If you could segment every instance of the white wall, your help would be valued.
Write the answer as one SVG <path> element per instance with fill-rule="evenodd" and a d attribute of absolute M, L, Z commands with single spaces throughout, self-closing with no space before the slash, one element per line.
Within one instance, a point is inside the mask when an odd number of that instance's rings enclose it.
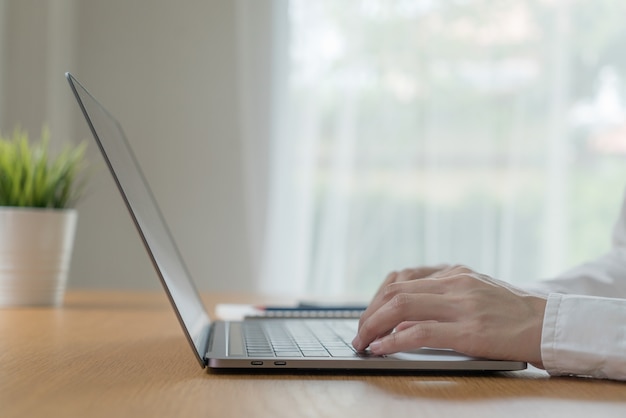
<path fill-rule="evenodd" d="M 1 0 L 2 38 L 0 50 L 1 87 L 0 120 L 2 130 L 10 129 L 18 121 L 36 135 L 43 122 L 50 123 L 53 133 L 92 141 L 67 85 L 62 87 L 64 70 L 70 70 L 121 122 L 191 271 L 201 289 L 237 290 L 251 288 L 256 283 L 259 259 L 253 252 L 250 240 L 250 202 L 243 162 L 247 154 L 241 136 L 239 71 L 238 2 L 230 0 L 141 1 L 115 0 L 63 0 L 44 2 L 33 0 Z M 92 146 L 88 153 L 95 169 L 87 195 L 79 205 L 79 223 L 69 286 L 76 288 L 157 288 L 158 282 L 135 230 L 96 149 Z"/>

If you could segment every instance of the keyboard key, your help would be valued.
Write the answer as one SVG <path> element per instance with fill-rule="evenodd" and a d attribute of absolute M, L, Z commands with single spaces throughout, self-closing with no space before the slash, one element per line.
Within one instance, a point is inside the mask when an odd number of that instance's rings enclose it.
<path fill-rule="evenodd" d="M 356 333 L 354 321 L 352 323 L 344 320 L 291 320 L 287 322 L 277 321 L 251 322 L 244 324 L 247 334 L 245 341 L 249 355 L 260 357 L 271 357 L 275 355 L 281 357 L 351 357 L 357 355 L 351 346 L 351 341 Z"/>

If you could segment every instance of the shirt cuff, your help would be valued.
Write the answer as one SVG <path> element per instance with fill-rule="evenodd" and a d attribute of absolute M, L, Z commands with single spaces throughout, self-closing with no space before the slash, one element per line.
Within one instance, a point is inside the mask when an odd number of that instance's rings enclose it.
<path fill-rule="evenodd" d="M 569 375 L 626 380 L 626 300 L 552 293 L 548 297 L 544 318 L 541 347 L 542 361 L 545 368 L 551 375 Z"/>

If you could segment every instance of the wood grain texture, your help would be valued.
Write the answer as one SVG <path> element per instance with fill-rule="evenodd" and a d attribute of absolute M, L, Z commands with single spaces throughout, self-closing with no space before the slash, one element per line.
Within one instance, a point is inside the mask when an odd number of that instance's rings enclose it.
<path fill-rule="evenodd" d="M 224 417 L 428 417 L 540 417 L 586 417 L 591 416 L 626 417 L 626 383 L 574 378 L 551 378 L 539 370 L 480 376 L 428 374 L 391 376 L 356 374 L 227 374 L 202 371 L 190 350 L 164 295 L 156 293 L 100 292 L 75 292 L 68 294 L 64 308 L 0 309 L 0 417 L 193 417 L 197 416 Z M 210 307 L 215 301 L 250 302 L 252 297 L 239 295 L 217 295 L 205 300 Z"/>

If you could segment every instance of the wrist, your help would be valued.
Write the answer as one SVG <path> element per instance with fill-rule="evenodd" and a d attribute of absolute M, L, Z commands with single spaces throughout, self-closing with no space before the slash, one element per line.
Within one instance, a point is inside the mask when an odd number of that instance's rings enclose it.
<path fill-rule="evenodd" d="M 547 300 L 546 298 L 538 296 L 528 296 L 524 296 L 526 297 L 531 311 L 527 323 L 527 334 L 525 337 L 528 344 L 527 346 L 526 361 L 536 367 L 544 369 L 541 351 L 542 333 Z"/>

